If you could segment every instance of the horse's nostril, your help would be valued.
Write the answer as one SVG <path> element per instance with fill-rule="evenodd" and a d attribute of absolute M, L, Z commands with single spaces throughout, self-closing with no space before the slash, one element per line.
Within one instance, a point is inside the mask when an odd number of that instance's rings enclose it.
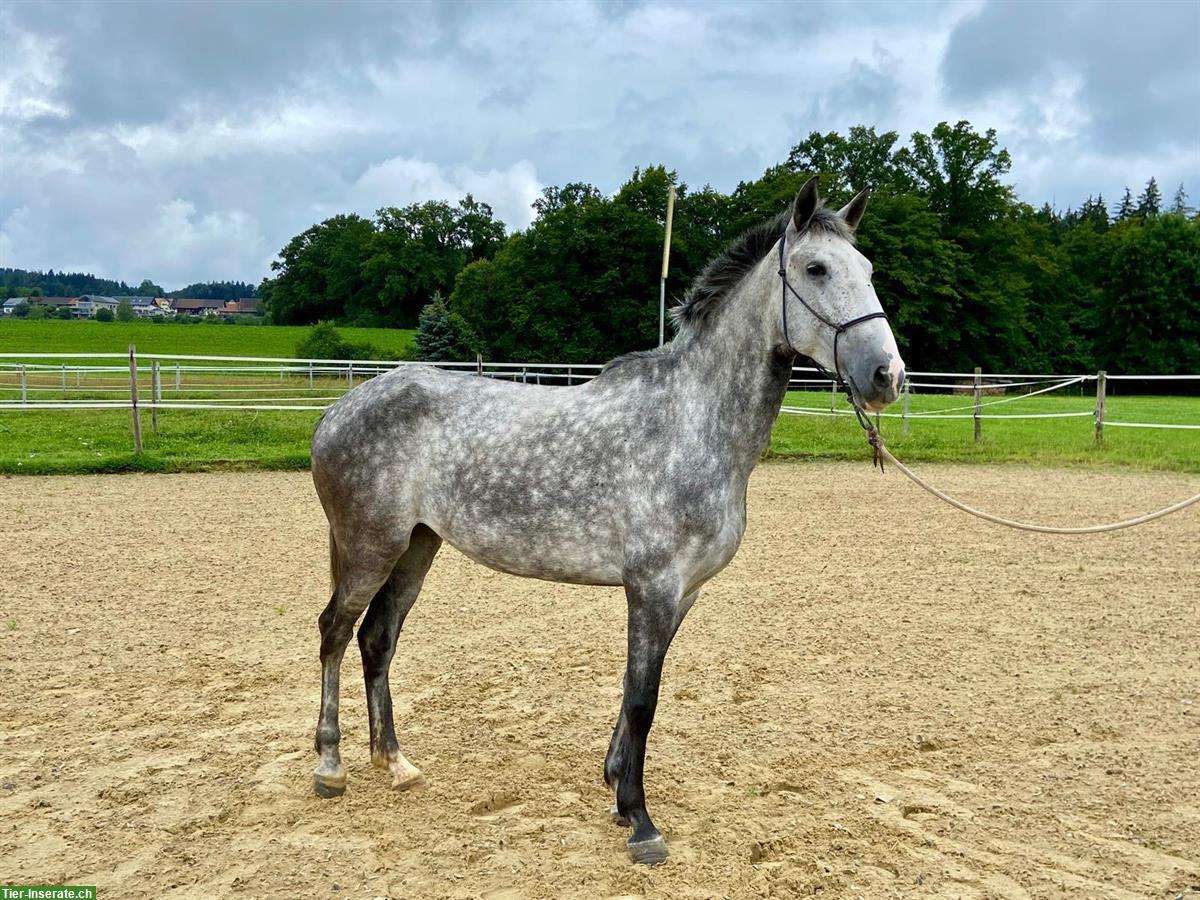
<path fill-rule="evenodd" d="M 889 367 L 880 365 L 875 371 L 873 375 L 873 384 L 879 390 L 885 390 L 891 386 L 892 382 L 891 373 Z"/>

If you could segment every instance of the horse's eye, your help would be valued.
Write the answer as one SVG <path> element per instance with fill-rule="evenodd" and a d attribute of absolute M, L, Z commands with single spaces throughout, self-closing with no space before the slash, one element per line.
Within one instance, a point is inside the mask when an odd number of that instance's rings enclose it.
<path fill-rule="evenodd" d="M 814 262 L 808 265 L 806 269 L 807 274 L 815 278 L 824 277 L 827 273 L 827 269 L 823 264 Z"/>

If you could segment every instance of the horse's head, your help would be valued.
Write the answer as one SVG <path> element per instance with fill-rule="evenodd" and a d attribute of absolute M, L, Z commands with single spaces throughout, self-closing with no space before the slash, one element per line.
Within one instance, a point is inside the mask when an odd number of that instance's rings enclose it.
<path fill-rule="evenodd" d="M 781 254 L 781 325 L 785 341 L 797 352 L 811 358 L 831 372 L 837 372 L 850 387 L 858 403 L 872 411 L 882 409 L 898 397 L 905 375 L 898 347 L 871 282 L 872 264 L 854 245 L 854 232 L 866 208 L 870 190 L 862 190 L 838 213 L 822 206 L 815 175 L 800 189 L 785 230 Z"/>

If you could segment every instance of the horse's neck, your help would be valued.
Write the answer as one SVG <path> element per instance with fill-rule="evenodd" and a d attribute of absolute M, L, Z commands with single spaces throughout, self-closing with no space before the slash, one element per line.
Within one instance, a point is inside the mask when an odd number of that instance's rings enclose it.
<path fill-rule="evenodd" d="M 716 436 L 734 467 L 747 476 L 769 444 L 772 428 L 784 399 L 793 360 L 792 354 L 783 352 L 779 326 L 779 299 L 773 291 L 775 284 L 766 267 L 760 264 L 724 303 L 702 333 L 693 337 L 683 352 L 684 366 L 712 424 L 707 433 Z"/>

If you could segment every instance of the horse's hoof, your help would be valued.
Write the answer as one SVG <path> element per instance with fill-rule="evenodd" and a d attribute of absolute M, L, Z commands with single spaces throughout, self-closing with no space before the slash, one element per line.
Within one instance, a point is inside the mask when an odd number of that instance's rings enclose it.
<path fill-rule="evenodd" d="M 630 858 L 636 864 L 653 866 L 665 862 L 668 856 L 668 849 L 664 838 L 660 834 L 647 840 L 637 841 L 630 840 L 627 846 Z"/>
<path fill-rule="evenodd" d="M 347 779 L 344 772 L 332 773 L 323 773 L 319 771 L 313 774 L 313 788 L 316 795 L 321 798 L 326 799 L 334 798 L 343 795 L 346 789 Z"/>
<path fill-rule="evenodd" d="M 403 774 L 393 771 L 392 788 L 398 791 L 406 791 L 424 787 L 425 785 L 425 780 L 423 775 L 420 771 L 413 769 L 412 772 Z"/>
<path fill-rule="evenodd" d="M 623 827 L 630 827 L 631 824 L 627 818 L 620 813 L 617 804 L 614 802 L 610 809 L 610 817 L 612 824 Z"/>

